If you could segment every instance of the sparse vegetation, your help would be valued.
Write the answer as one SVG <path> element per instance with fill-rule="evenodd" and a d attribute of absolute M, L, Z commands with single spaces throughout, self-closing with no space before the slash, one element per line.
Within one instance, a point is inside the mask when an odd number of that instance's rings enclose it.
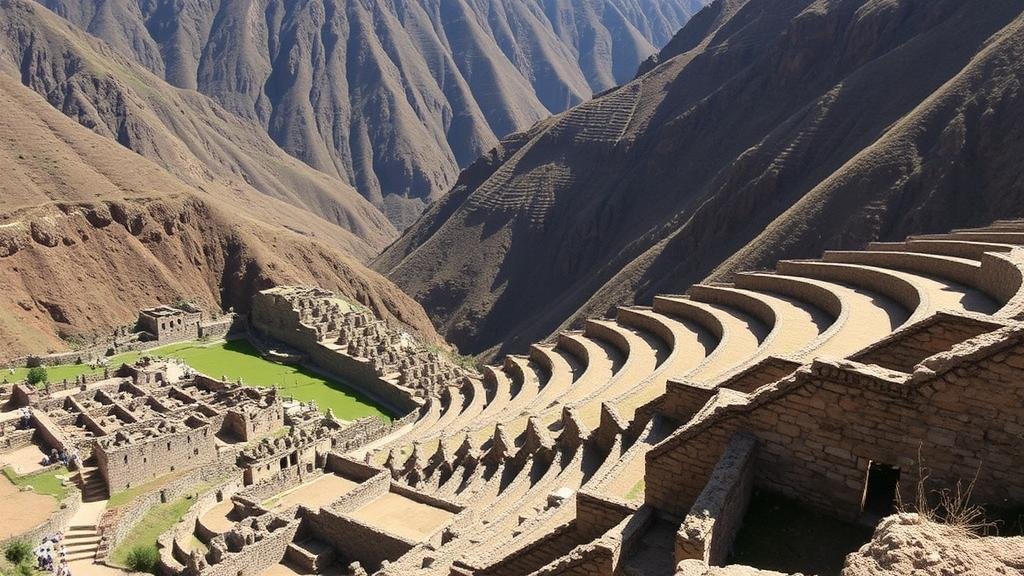
<path fill-rule="evenodd" d="M 153 572 L 158 559 L 158 551 L 156 547 L 157 538 L 181 520 L 197 499 L 193 493 L 169 503 L 154 506 L 130 532 L 125 538 L 112 552 L 110 558 L 116 564 L 125 566 L 135 571 Z"/>
<path fill-rule="evenodd" d="M 3 469 L 3 474 L 15 485 L 21 487 L 31 487 L 34 492 L 52 496 L 60 501 L 67 495 L 68 489 L 63 484 L 63 478 L 70 474 L 66 467 L 60 467 L 50 470 L 22 476 L 16 473 L 9 465 Z"/>
<path fill-rule="evenodd" d="M 15 540 L 7 545 L 4 550 L 4 555 L 5 559 L 13 564 L 18 564 L 32 560 L 32 546 L 27 542 L 23 540 Z"/>
<path fill-rule="evenodd" d="M 975 476 L 965 485 L 962 480 L 957 480 L 955 486 L 936 489 L 929 489 L 927 484 L 930 477 L 930 471 L 923 463 L 919 452 L 918 463 L 918 479 L 911 502 L 904 501 L 898 489 L 896 509 L 900 512 L 913 512 L 932 522 L 943 524 L 963 531 L 965 535 L 983 535 L 996 528 L 996 524 L 986 520 L 985 508 L 971 503 L 971 498 L 980 468 L 975 472 Z"/>
<path fill-rule="evenodd" d="M 159 553 L 155 545 L 137 545 L 128 552 L 125 563 L 127 567 L 136 572 L 144 572 L 156 574 L 156 569 L 159 558 Z"/>
<path fill-rule="evenodd" d="M 26 376 L 26 380 L 31 385 L 36 386 L 48 382 L 48 374 L 46 368 L 42 366 L 37 366 L 29 369 Z"/>
<path fill-rule="evenodd" d="M 645 488 L 645 483 L 644 479 L 640 479 L 626 494 L 626 501 L 633 501 L 639 499 L 643 495 Z"/>

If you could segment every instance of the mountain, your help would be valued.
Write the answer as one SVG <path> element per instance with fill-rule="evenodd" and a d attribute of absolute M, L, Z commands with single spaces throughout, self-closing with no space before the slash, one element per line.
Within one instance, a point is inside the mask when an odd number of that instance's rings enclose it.
<path fill-rule="evenodd" d="M 154 161 L 196 187 L 206 187 L 216 183 L 242 194 L 260 193 L 312 212 L 341 227 L 331 233 L 344 241 L 346 250 L 364 260 L 375 254 L 397 236 L 397 232 L 383 214 L 342 181 L 312 169 L 280 149 L 259 126 L 232 115 L 209 98 L 193 91 L 175 88 L 136 63 L 37 4 L 18 0 L 1 0 L 0 5 L 0 69 L 43 96 L 52 105 L 85 126 Z"/>
<path fill-rule="evenodd" d="M 441 342 L 422 308 L 387 280 L 344 252 L 348 240 L 337 237 L 337 226 L 296 207 L 245 188 L 229 190 L 215 181 L 200 189 L 104 136 L 94 133 L 51 107 L 48 102 L 5 72 L 0 77 L 0 167 L 0 286 L 0 358 L 67 349 L 69 340 L 87 338 L 133 322 L 139 308 L 182 298 L 192 299 L 208 310 L 233 308 L 245 312 L 253 292 L 280 283 L 307 282 L 333 288 L 416 330 L 429 341 Z"/>
<path fill-rule="evenodd" d="M 1008 0 L 718 0 L 694 17 L 634 81 L 509 138 L 462 173 L 456 185 L 373 264 L 426 307 L 442 332 L 465 352 L 521 350 L 529 342 L 624 302 L 648 303 L 656 292 L 681 291 L 701 279 L 721 280 L 740 270 L 768 267 L 781 258 L 813 257 L 825 249 L 857 248 L 872 240 L 890 240 L 1024 214 L 1024 90 L 1024 3 Z"/>
<path fill-rule="evenodd" d="M 411 222 L 426 204 L 451 187 L 460 169 L 496 145 L 499 137 L 526 128 L 542 118 L 589 99 L 590 95 L 631 79 L 638 64 L 662 46 L 705 0 L 38 0 L 177 87 L 199 91 L 238 116 L 262 128 L 282 149 L 323 173 L 352 185 L 401 227 Z"/>

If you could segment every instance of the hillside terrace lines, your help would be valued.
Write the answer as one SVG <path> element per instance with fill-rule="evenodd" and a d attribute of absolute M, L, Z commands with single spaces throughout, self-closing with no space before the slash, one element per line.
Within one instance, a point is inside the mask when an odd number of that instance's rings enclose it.
<path fill-rule="evenodd" d="M 211 547 L 204 563 L 190 561 L 179 540 L 192 533 L 176 529 L 172 576 L 235 576 L 248 533 L 282 545 L 275 557 L 254 556 L 242 576 L 256 576 L 270 564 L 315 556 L 318 549 L 336 550 L 337 558 L 389 575 L 514 576 L 520 574 L 618 574 L 644 566 L 672 567 L 686 558 L 721 564 L 754 486 L 782 491 L 827 514 L 857 516 L 871 462 L 885 462 L 906 471 L 900 486 L 912 484 L 916 446 L 922 447 L 935 474 L 952 479 L 986 454 L 978 493 L 989 502 L 1024 501 L 1018 470 L 1024 464 L 1015 443 L 1024 424 L 1024 288 L 1024 246 L 969 240 L 982 232 L 966 231 L 935 238 L 872 245 L 870 251 L 827 251 L 820 260 L 782 261 L 774 272 L 742 273 L 730 284 L 695 285 L 684 295 L 658 295 L 650 306 L 621 306 L 612 318 L 587 320 L 582 331 L 569 331 L 474 375 L 426 368 L 404 379 L 388 368 L 428 367 L 373 345 L 393 339 L 367 321 L 343 338 L 344 312 L 312 303 L 282 323 L 308 332 L 310 350 L 362 351 L 347 370 L 379 360 L 369 373 L 415 397 L 397 423 L 349 444 L 346 429 L 318 427 L 316 434 L 300 431 L 242 452 L 245 484 L 226 507 L 207 497 L 196 517 L 196 536 Z M 61 402 L 101 416 L 91 426 L 133 429 L 142 418 L 130 386 L 123 394 L 61 398 Z M 203 411 L 170 387 L 155 403 L 161 410 Z M 986 234 L 1024 243 L 1023 225 L 1004 223 Z M 421 510 L 424 522 L 411 533 L 395 527 L 400 515 Z M 318 494 L 317 486 L 338 485 L 337 495 Z M 414 395 L 399 382 L 421 383 Z"/>
<path fill-rule="evenodd" d="M 648 454 L 686 418 L 703 416 L 708 410 L 672 408 L 662 417 L 663 402 L 689 386 L 697 386 L 727 402 L 742 402 L 748 392 L 794 371 L 800 364 L 821 356 L 843 357 L 882 341 L 896 330 L 917 326 L 937 313 L 983 316 L 1004 313 L 1017 295 L 999 287 L 1001 279 L 1019 286 L 1022 251 L 1007 243 L 987 244 L 974 241 L 975 231 L 940 239 L 910 239 L 903 245 L 875 245 L 867 252 L 828 252 L 818 261 L 781 261 L 776 272 L 740 273 L 732 284 L 694 286 L 685 296 L 657 296 L 652 307 L 620 307 L 614 319 L 588 319 L 583 333 L 562 333 L 552 345 L 533 346 L 530 357 L 509 357 L 502 368 L 487 368 L 488 403 L 469 436 L 455 434 L 448 449 L 433 444 L 435 463 L 448 457 L 451 475 L 417 479 L 425 489 L 459 499 L 467 508 L 480 510 L 479 528 L 468 544 L 442 546 L 433 557 L 449 562 L 457 551 L 456 566 L 471 573 L 487 573 L 483 555 L 497 560 L 549 545 L 545 530 L 555 531 L 559 544 L 549 547 L 566 552 L 579 519 L 579 508 L 554 509 L 545 503 L 552 484 L 620 500 L 637 497 L 636 486 L 642 486 Z M 581 439 L 593 462 L 584 468 L 561 465 Z M 410 468 L 399 460 L 389 459 L 393 470 Z M 593 359 L 597 347 L 604 349 L 599 368 Z M 513 509 L 524 510 L 517 523 L 511 523 Z M 447 573 L 446 569 L 431 569 L 421 573 Z M 1001 240 L 1024 240 L 1001 233 Z M 461 456 L 451 456 L 460 441 Z M 619 365 L 610 352 L 623 358 Z M 499 381 L 509 385 L 503 394 Z M 417 437 L 413 429 L 405 441 Z"/>

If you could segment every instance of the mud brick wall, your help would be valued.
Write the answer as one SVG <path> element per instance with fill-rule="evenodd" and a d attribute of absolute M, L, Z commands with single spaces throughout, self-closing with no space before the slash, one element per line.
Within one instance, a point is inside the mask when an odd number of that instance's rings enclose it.
<path fill-rule="evenodd" d="M 756 441 L 751 435 L 737 434 L 731 439 L 728 447 L 713 472 L 704 489 L 683 521 L 676 536 L 674 557 L 676 563 L 688 559 L 699 559 L 711 565 L 724 565 L 733 542 L 746 512 L 753 486 L 753 469 Z"/>
<path fill-rule="evenodd" d="M 868 467 L 871 460 L 901 468 L 899 490 L 904 496 L 914 495 L 920 466 L 928 468 L 930 487 L 947 488 L 978 475 L 973 497 L 979 502 L 1019 503 L 1024 490 L 1024 451 L 1020 450 L 1024 429 L 1024 371 L 1024 347 L 1019 342 L 1011 348 L 976 359 L 969 353 L 936 376 L 925 370 L 911 382 L 910 377 L 852 364 L 820 362 L 763 391 L 745 404 L 723 407 L 677 432 L 647 455 L 646 501 L 673 514 L 684 515 L 699 494 L 733 433 L 742 430 L 754 434 L 760 443 L 754 482 L 843 518 L 858 517 Z"/>

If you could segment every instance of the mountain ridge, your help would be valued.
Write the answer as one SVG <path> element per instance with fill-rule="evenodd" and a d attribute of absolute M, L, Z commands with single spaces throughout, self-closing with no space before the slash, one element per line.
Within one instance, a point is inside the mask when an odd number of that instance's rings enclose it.
<path fill-rule="evenodd" d="M 998 86 L 1013 85 L 1017 64 L 990 69 L 990 87 L 976 83 L 949 93 L 943 86 L 978 65 L 975 59 L 999 33 L 1013 36 L 997 50 L 1015 52 L 1021 7 L 1011 2 L 989 1 L 973 4 L 908 0 L 847 0 L 826 4 L 798 0 L 719 0 L 692 20 L 665 49 L 662 61 L 630 83 L 506 140 L 493 156 L 466 171 L 455 188 L 373 263 L 425 306 L 445 335 L 466 351 L 490 354 L 511 351 L 625 302 L 647 303 L 653 294 L 683 290 L 705 278 L 724 279 L 740 269 L 769 267 L 778 258 L 814 256 L 824 249 L 862 247 L 867 241 L 973 225 L 1020 211 L 1019 170 L 1007 164 L 1014 146 L 1001 150 L 988 144 L 1018 130 L 1014 92 Z M 936 138 L 948 128 L 948 151 L 931 143 L 890 148 L 885 178 L 863 166 L 847 173 L 843 166 L 887 136 L 894 127 L 907 131 L 903 143 Z M 953 101 L 986 100 L 1005 122 L 964 133 Z M 824 182 L 831 182 L 829 215 L 790 217 L 784 213 Z M 899 127 L 919 106 L 936 100 L 946 102 L 943 113 Z M 952 186 L 941 167 L 946 161 L 961 171 L 959 186 Z M 987 161 L 971 165 L 983 145 Z M 758 236 L 775 225 L 787 232 Z"/>
<path fill-rule="evenodd" d="M 459 170 L 494 146 L 502 135 L 527 128 L 553 111 L 560 111 L 631 77 L 638 65 L 704 3 L 700 0 L 447 0 L 379 2 L 372 0 L 340 3 L 335 0 L 186 2 L 110 0 L 97 4 L 75 0 L 39 0 L 42 4 L 110 44 L 176 86 L 205 93 L 234 114 L 260 125 L 281 148 L 318 170 L 351 184 L 402 228 L 452 185 Z"/>
<path fill-rule="evenodd" d="M 345 252 L 328 232 L 338 227 L 314 217 L 296 217 L 306 211 L 243 188 L 230 204 L 223 201 L 230 196 L 214 182 L 205 190 L 195 188 L 154 163 L 89 130 L 51 107 L 43 98 L 4 73 L 0 76 L 0 163 L 7 168 L 0 187 L 0 281 L 6 289 L 0 295 L 0 342 L 7 357 L 68 349 L 70 340 L 87 340 L 134 321 L 139 308 L 188 298 L 212 312 L 233 308 L 244 313 L 254 292 L 280 283 L 311 283 L 331 288 L 374 309 L 381 316 L 409 326 L 429 342 L 443 343 L 422 308 L 388 281 Z"/>

